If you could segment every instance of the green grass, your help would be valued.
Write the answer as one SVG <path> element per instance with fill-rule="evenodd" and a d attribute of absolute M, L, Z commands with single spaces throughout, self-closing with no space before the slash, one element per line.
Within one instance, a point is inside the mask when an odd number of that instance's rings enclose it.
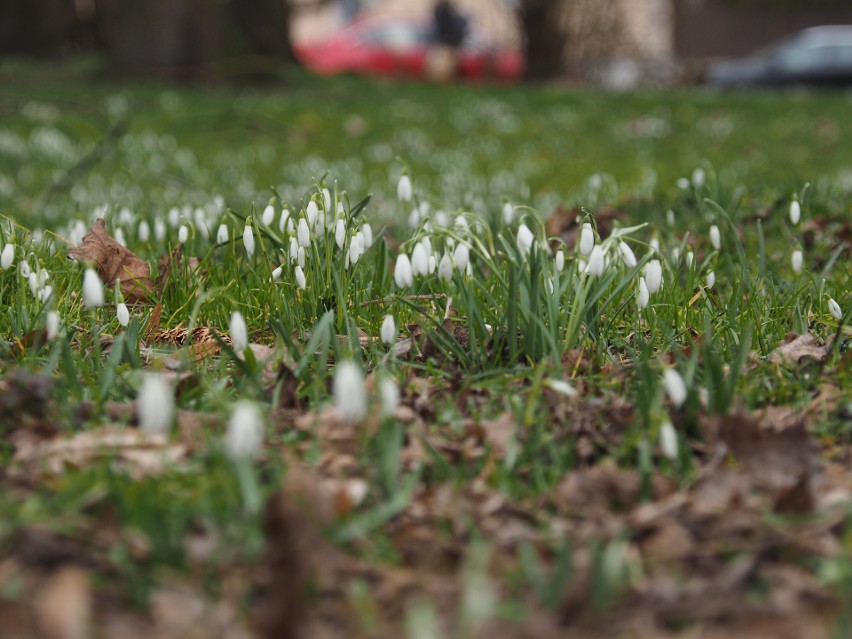
<path fill-rule="evenodd" d="M 237 608 L 250 617 L 250 572 L 263 561 L 262 515 L 252 505 L 252 491 L 273 496 L 294 467 L 305 463 L 323 478 L 359 477 L 370 486 L 364 503 L 328 521 L 323 537 L 375 567 L 408 564 L 395 524 L 426 492 L 482 485 L 535 514 L 531 523 L 543 537 L 504 553 L 469 507 L 436 523 L 434 537 L 453 541 L 466 526 L 460 584 L 481 584 L 489 551 L 513 565 L 498 577 L 503 615 L 524 617 L 528 604 L 552 611 L 571 580 L 571 540 L 542 540 L 558 513 L 555 491 L 568 473 L 609 459 L 640 474 L 646 499 L 655 473 L 689 489 L 705 462 L 702 425 L 710 416 L 782 406 L 803 411 L 829 386 L 839 392 L 809 424 L 827 448 L 848 442 L 852 284 L 849 248 L 852 130 L 844 126 L 851 100 L 844 94 L 727 94 L 681 90 L 617 94 L 562 88 L 435 86 L 293 75 L 285 88 L 186 88 L 90 81 L 85 62 L 54 69 L 11 62 L 0 68 L 0 204 L 2 243 L 15 245 L 15 267 L 0 272 L 0 370 L 8 387 L 0 405 L 0 458 L 7 469 L 0 494 L 0 556 L 15 557 L 21 536 L 37 527 L 78 540 L 97 527 L 113 532 L 77 551 L 128 605 L 144 607 L 166 576 L 179 572 L 213 598 L 222 596 L 226 575 L 243 584 Z M 234 310 L 248 323 L 249 341 L 274 347 L 273 368 L 218 341 L 222 353 L 198 362 L 178 358 L 177 408 L 212 415 L 190 445 L 183 415 L 171 439 L 191 447 L 178 466 L 135 480 L 112 455 L 72 464 L 60 474 L 15 470 L 16 434 L 48 422 L 65 436 L 131 420 L 143 370 L 165 369 L 170 348 L 144 335 L 156 302 L 163 305 L 159 328 L 209 326 L 226 334 Z M 104 308 L 84 309 L 81 265 L 66 260 L 67 241 L 97 215 L 151 266 L 178 245 L 178 225 L 189 228 L 182 255 L 198 257 L 199 265 L 175 264 L 166 287 L 131 309 L 131 323 L 120 327 L 110 286 Z M 346 358 L 371 374 L 368 411 L 347 448 L 323 425 L 337 363 Z M 590 602 L 610 606 L 637 576 L 618 537 L 592 543 Z M 347 229 L 340 249 L 333 233 L 317 233 L 305 249 L 302 290 L 289 249 L 298 232 L 277 225 L 282 207 L 303 219 L 312 198 L 323 209 L 324 187 Z M 551 214 L 595 225 L 613 209 L 617 234 L 596 236 L 611 260 L 600 278 L 588 275 L 576 246 L 545 234 Z M 264 416 L 266 443 L 253 464 L 233 463 L 223 443 L 225 424 L 238 399 L 251 399 Z M 444 280 L 434 272 L 400 288 L 393 280 L 399 252 L 410 254 L 427 237 L 437 264 L 462 243 L 470 249 L 470 268 Z M 769 358 L 788 333 L 808 332 L 831 347 L 822 363 L 778 364 Z M 393 379 L 422 427 L 378 411 L 380 378 Z M 427 598 L 407 619 L 424 619 L 438 606 L 443 622 L 471 633 L 478 622 L 475 602 L 454 617 Z M 10 392 L 13 371 L 50 376 L 50 400 Z M 662 261 L 663 285 L 644 309 L 637 308 L 637 283 L 651 259 Z M 682 409 L 670 405 L 660 378 L 667 365 L 678 369 L 689 391 Z M 409 354 L 397 356 L 378 340 L 384 315 L 393 314 L 400 338 L 412 337 Z M 477 430 L 508 411 L 517 427 L 502 445 Z M 40 301 L 19 268 L 24 259 L 31 270 L 48 272 L 52 296 Z M 358 581 L 348 593 L 364 634 L 375 619 Z M 368 222 L 375 240 L 354 265 L 345 255 Z M 414 203 L 398 202 L 395 183 L 404 170 L 414 179 Z M 215 547 L 202 569 L 186 548 L 200 536 Z M 680 450 L 674 458 L 665 455 L 659 437 L 672 418 Z M 52 342 L 40 337 L 50 309 L 59 312 L 62 328 Z M 803 221 L 793 225 L 786 214 L 792 197 L 802 200 Z M 528 254 L 517 246 L 522 222 L 537 240 Z M 257 247 L 250 256 L 240 240 L 246 223 L 251 224 Z M 804 250 L 804 269 L 794 273 L 789 257 L 796 247 Z M 631 267 L 618 254 L 623 239 L 639 261 Z M 707 233 L 714 223 L 721 230 L 721 249 L 715 250 Z M 166 232 L 140 240 L 138 223 Z M 516 206 L 514 221 L 501 217 L 506 198 Z M 272 225 L 260 221 L 269 201 L 276 207 Z M 570 400 L 558 390 L 567 381 L 580 397 Z M 845 314 L 839 322 L 828 308 L 832 297 Z M 564 251 L 565 268 L 558 271 L 551 251 Z M 228 227 L 228 242 L 214 240 L 220 223 Z"/>

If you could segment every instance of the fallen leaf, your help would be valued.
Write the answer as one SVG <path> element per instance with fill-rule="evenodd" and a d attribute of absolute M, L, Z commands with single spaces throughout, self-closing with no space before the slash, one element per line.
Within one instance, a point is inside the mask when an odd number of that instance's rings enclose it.
<path fill-rule="evenodd" d="M 778 347 L 769 354 L 769 361 L 775 363 L 780 363 L 784 362 L 796 364 L 804 358 L 809 358 L 821 362 L 825 360 L 830 350 L 832 339 L 827 340 L 825 344 L 817 346 L 814 336 L 808 332 L 802 335 L 798 335 L 792 334 L 787 336 L 785 343 Z"/>
<path fill-rule="evenodd" d="M 514 416 L 510 411 L 506 411 L 501 416 L 494 420 L 482 421 L 481 426 L 484 432 L 485 439 L 491 446 L 495 454 L 499 458 L 504 458 L 512 439 L 515 435 L 517 428 L 517 423 Z"/>
<path fill-rule="evenodd" d="M 84 237 L 80 246 L 69 248 L 68 255 L 75 260 L 93 264 L 102 282 L 108 287 L 112 287 L 117 280 L 119 282 L 121 291 L 127 302 L 142 302 L 147 300 L 154 288 L 149 265 L 125 247 L 116 242 L 105 230 L 105 221 L 99 217 L 92 228 Z"/>
<path fill-rule="evenodd" d="M 36 622 L 44 639 L 85 639 L 90 636 L 92 598 L 87 574 L 83 569 L 71 565 L 60 568 L 49 576 L 38 592 L 33 602 L 33 606 Z"/>

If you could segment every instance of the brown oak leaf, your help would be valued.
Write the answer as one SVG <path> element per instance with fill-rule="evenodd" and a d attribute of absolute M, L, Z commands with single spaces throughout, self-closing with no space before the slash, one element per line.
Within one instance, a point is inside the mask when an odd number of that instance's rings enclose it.
<path fill-rule="evenodd" d="M 121 291 L 127 302 L 133 303 L 147 301 L 153 289 L 150 266 L 127 248 L 122 246 L 106 232 L 104 219 L 98 218 L 92 228 L 84 237 L 80 245 L 69 249 L 68 254 L 72 259 L 93 264 L 100 278 L 106 286 L 113 286 L 118 279 Z"/>

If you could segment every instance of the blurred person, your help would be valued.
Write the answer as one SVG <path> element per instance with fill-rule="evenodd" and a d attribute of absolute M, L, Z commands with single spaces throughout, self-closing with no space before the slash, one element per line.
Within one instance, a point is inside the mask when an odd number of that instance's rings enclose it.
<path fill-rule="evenodd" d="M 467 34 L 468 26 L 468 19 L 460 13 L 451 0 L 438 0 L 433 7 L 433 44 L 429 51 L 425 62 L 427 74 L 430 78 L 441 81 L 451 80 L 456 75 L 458 64 L 458 49 L 463 43 Z"/>

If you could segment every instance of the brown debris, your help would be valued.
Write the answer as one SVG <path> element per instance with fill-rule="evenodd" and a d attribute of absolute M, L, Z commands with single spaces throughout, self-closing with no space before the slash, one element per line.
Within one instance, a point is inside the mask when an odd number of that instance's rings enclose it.
<path fill-rule="evenodd" d="M 807 358 L 812 359 L 818 362 L 823 362 L 827 357 L 831 347 L 832 339 L 829 339 L 824 345 L 817 345 L 814 336 L 808 332 L 802 335 L 790 334 L 785 338 L 785 342 L 770 353 L 769 357 L 769 361 L 775 363 L 784 363 L 797 364 L 803 359 Z"/>
<path fill-rule="evenodd" d="M 78 261 L 92 264 L 97 271 L 100 278 L 107 287 L 111 287 L 118 281 L 123 295 L 128 303 L 144 302 L 149 298 L 154 288 L 149 265 L 125 247 L 121 246 L 106 232 L 104 219 L 98 218 L 92 228 L 84 237 L 80 246 L 69 248 L 68 256 Z"/>

